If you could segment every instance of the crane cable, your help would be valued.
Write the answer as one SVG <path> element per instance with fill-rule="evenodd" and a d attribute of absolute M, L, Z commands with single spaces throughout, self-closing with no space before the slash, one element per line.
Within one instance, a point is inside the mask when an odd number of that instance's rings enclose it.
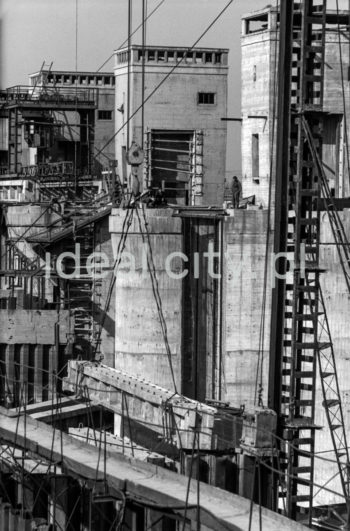
<path fill-rule="evenodd" d="M 161 0 L 151 12 L 145 17 L 144 22 L 141 22 L 131 34 L 130 37 L 134 36 L 137 32 L 137 31 L 143 27 L 144 23 L 148 21 L 151 17 L 161 6 L 167 0 Z M 113 58 L 114 54 L 114 51 L 105 61 L 96 71 L 96 72 L 100 72 L 101 69 Z M 119 50 L 124 47 L 127 43 L 129 38 L 129 36 L 115 49 Z"/>
<path fill-rule="evenodd" d="M 162 301 L 159 290 L 159 286 L 157 277 L 153 255 L 153 251 L 146 217 L 143 204 L 141 204 L 145 233 L 143 230 L 140 215 L 136 206 L 136 213 L 138 218 L 139 226 L 143 242 L 147 242 L 149 253 L 147 253 L 147 262 L 150 275 L 153 293 L 157 308 L 159 320 L 162 332 L 164 342 L 174 390 L 175 393 L 178 393 L 172 361 L 172 355 L 168 337 L 167 326 L 162 305 Z"/>
<path fill-rule="evenodd" d="M 97 158 L 101 154 L 103 154 L 103 152 L 115 138 L 124 128 L 128 123 L 142 108 L 152 97 L 158 90 L 166 81 L 172 74 L 183 62 L 187 56 L 197 45 L 202 39 L 221 17 L 230 6 L 235 0 L 229 0 L 228 2 L 202 33 L 196 40 L 191 47 L 186 50 L 183 55 L 178 61 L 162 79 L 130 116 L 121 126 L 97 152 L 95 156 Z"/>
<path fill-rule="evenodd" d="M 112 275 L 109 286 L 108 290 L 102 318 L 99 327 L 95 343 L 94 356 L 96 356 L 98 349 L 100 344 L 102 331 L 107 314 L 109 309 L 114 287 L 115 286 L 118 269 L 121 262 L 123 252 L 125 248 L 126 243 L 126 239 L 132 222 L 133 216 L 133 209 L 128 209 L 125 217 L 123 223 L 121 234 L 118 245 L 116 256 L 113 267 L 112 271 Z"/>
<path fill-rule="evenodd" d="M 263 380 L 264 358 L 265 329 L 266 323 L 267 284 L 268 274 L 269 253 L 271 225 L 271 208 L 272 186 L 272 177 L 274 161 L 275 135 L 276 110 L 277 104 L 277 26 L 276 28 L 276 38 L 274 56 L 273 94 L 272 127 L 271 135 L 270 158 L 269 184 L 268 191 L 267 224 L 266 232 L 264 270 L 263 293 L 261 308 L 261 315 L 259 333 L 258 359 L 256 373 L 254 404 L 258 403 L 258 407 L 263 407 Z M 279 11 L 279 0 L 276 0 L 276 10 Z"/>

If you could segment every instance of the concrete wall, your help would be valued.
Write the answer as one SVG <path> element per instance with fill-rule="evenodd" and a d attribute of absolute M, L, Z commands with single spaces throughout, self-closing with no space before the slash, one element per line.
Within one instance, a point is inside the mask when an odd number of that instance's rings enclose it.
<path fill-rule="evenodd" d="M 254 406 L 256 377 L 258 365 L 258 359 L 263 360 L 263 374 L 264 402 L 266 406 L 270 328 L 271 290 L 271 253 L 274 234 L 270 234 L 269 245 L 266 292 L 265 340 L 261 344 L 261 353 L 259 357 L 262 304 L 264 292 L 264 274 L 266 246 L 267 212 L 262 210 L 252 211 L 235 210 L 233 217 L 226 218 L 224 224 L 225 275 L 224 280 L 224 291 L 225 295 L 223 312 L 226 320 L 224 332 L 225 341 L 223 387 L 224 393 L 223 400 L 228 401 L 235 406 L 243 404 L 247 407 Z"/>
<path fill-rule="evenodd" d="M 220 120 L 227 115 L 227 65 L 207 65 L 182 63 L 157 90 L 145 106 L 145 129 L 182 130 L 204 130 L 204 170 L 202 203 L 218 205 L 223 203 L 226 148 L 226 137 L 227 129 L 226 122 Z M 117 64 L 115 69 L 116 81 L 116 109 L 124 106 L 124 114 L 116 111 L 116 132 L 120 129 L 126 119 L 127 105 L 127 64 Z M 145 76 L 145 97 L 147 98 L 150 94 L 164 79 L 175 63 L 147 62 Z M 131 114 L 138 109 L 142 102 L 142 75 L 141 62 L 131 65 L 131 91 L 130 104 Z M 139 111 L 132 120 L 130 126 L 130 141 L 134 139 L 141 144 L 141 112 Z M 197 92 L 216 92 L 216 103 L 212 105 L 197 105 Z M 116 136 L 116 152 L 119 165 L 121 164 L 121 148 L 126 145 L 126 127 Z"/>
<path fill-rule="evenodd" d="M 38 402 L 50 399 L 54 393 L 55 385 L 53 374 L 62 369 L 65 347 L 73 339 L 74 321 L 68 311 L 36 310 L 0 310 L 0 403 L 12 407 L 25 399 L 27 403 Z M 59 345 L 57 349 L 55 334 L 55 324 L 59 324 Z"/>
<path fill-rule="evenodd" d="M 135 209 L 126 242 L 125 251 L 131 254 L 124 256 L 124 262 L 119 267 L 116 278 L 115 303 L 115 367 L 138 377 L 142 377 L 169 389 L 173 389 L 170 369 L 151 281 L 150 275 L 147 269 L 147 244 L 144 248 L 137 213 L 143 220 L 141 211 Z M 146 216 L 162 306 L 167 327 L 169 345 L 177 385 L 180 390 L 181 360 L 182 287 L 181 280 L 170 278 L 165 269 L 165 257 L 173 252 L 182 250 L 182 242 L 181 219 L 171 217 L 171 211 L 165 209 L 161 210 L 146 210 Z M 110 220 L 110 227 L 114 256 L 116 257 L 125 215 L 131 211 L 113 208 Z M 177 271 L 182 270 L 182 261 L 173 260 L 172 267 Z M 135 258 L 135 271 L 128 266 Z M 144 224 L 141 231 L 145 232 Z"/>
<path fill-rule="evenodd" d="M 51 310 L 25 310 L 17 309 L 13 311 L 9 310 L 0 310 L 0 343 L 13 344 L 20 344 L 24 343 L 31 344 L 55 344 L 55 323 L 59 324 L 60 330 L 60 343 L 66 344 L 73 330 L 73 324 L 68 310 L 62 310 L 59 312 Z"/>
<path fill-rule="evenodd" d="M 278 34 L 275 23 L 275 15 L 273 11 L 269 11 L 269 29 L 241 35 L 241 57 L 242 73 L 241 80 L 242 99 L 241 108 L 243 120 L 241 134 L 242 148 L 242 191 L 243 197 L 256 195 L 256 203 L 268 207 L 269 184 L 271 169 L 271 147 L 273 135 L 273 123 L 272 119 L 273 109 L 273 99 L 275 79 L 273 66 L 278 60 L 278 42 Z M 252 153 L 252 135 L 259 135 L 259 175 L 253 174 Z M 274 200 L 274 185 L 271 194 L 272 203 Z"/>
<path fill-rule="evenodd" d="M 324 110 L 333 115 L 339 114 L 340 126 L 338 133 L 338 139 L 339 145 L 337 149 L 339 159 L 338 174 L 338 182 L 336 188 L 336 196 L 341 197 L 348 197 L 350 193 L 349 172 L 348 167 L 349 165 L 350 149 L 347 145 L 350 134 L 350 87 L 348 82 L 349 46 L 348 28 L 341 26 L 340 37 L 337 29 L 328 30 L 326 34 L 325 63 L 324 100 Z M 344 103 L 345 107 L 346 118 L 344 121 Z M 342 81 L 342 74 L 341 70 L 343 70 L 343 84 Z M 342 57 L 342 69 L 340 59 Z M 347 126 L 345 131 L 345 121 Z"/>
<path fill-rule="evenodd" d="M 266 242 L 267 212 L 262 210 L 230 211 L 235 216 L 226 218 L 223 222 L 223 237 L 224 269 L 223 287 L 224 343 L 222 357 L 222 400 L 231 402 L 235 406 L 242 404 L 251 407 L 254 403 L 255 386 L 260 340 L 260 326 L 264 289 L 264 277 Z M 165 350 L 149 274 L 142 274 L 142 240 L 136 212 L 134 212 L 126 243 L 126 251 L 136 258 L 136 271 L 129 271 L 130 257 L 118 269 L 115 294 L 116 348 L 115 367 L 146 378 L 165 387 L 172 388 Z M 181 356 L 185 345 L 180 344 L 184 333 L 184 316 L 188 315 L 188 308 L 183 307 L 182 291 L 184 285 L 181 280 L 171 279 L 165 270 L 165 258 L 171 252 L 183 250 L 183 227 L 180 219 L 171 217 L 169 209 L 157 210 L 148 209 L 146 213 L 155 260 L 161 298 L 167 324 L 176 380 L 181 381 Z M 263 362 L 263 378 L 264 398 L 266 404 L 270 323 L 271 271 L 271 250 L 274 236 L 270 232 L 267 271 L 265 337 L 261 347 L 260 358 Z M 114 209 L 110 218 L 110 226 L 114 255 L 117 248 L 126 211 Z M 181 272 L 183 267 L 189 268 L 192 274 L 190 263 L 174 260 L 172 264 L 177 272 Z M 210 394 L 211 385 L 207 385 L 207 398 L 213 398 Z M 193 249 L 186 254 L 192 257 Z"/>
<path fill-rule="evenodd" d="M 226 267 L 226 280 L 224 313 L 226 318 L 225 333 L 226 343 L 224 353 L 224 377 L 223 388 L 225 392 L 223 399 L 229 401 L 234 407 L 243 404 L 247 407 L 252 406 L 254 402 L 259 345 L 262 300 L 263 296 L 267 211 L 235 211 L 234 216 L 226 219 L 225 223 Z M 350 333 L 349 328 L 350 300 L 327 215 L 323 212 L 321 230 L 320 266 L 327 271 L 320 277 L 334 348 L 345 423 L 348 439 L 350 435 L 350 387 L 349 380 L 350 362 L 349 349 Z M 315 423 L 323 428 L 316 431 L 315 453 L 320 455 L 315 461 L 315 484 L 323 485 L 337 473 L 337 465 L 328 459 L 334 460 L 334 453 L 324 409 L 320 377 L 317 382 Z M 272 274 L 271 265 L 273 234 L 271 234 L 270 243 L 267 283 L 267 295 L 263 370 L 264 404 L 266 402 L 269 355 Z M 321 489 L 315 499 L 317 504 L 335 503 L 341 501 L 334 495 Z M 350 234 L 350 211 L 346 210 L 341 215 L 347 234 Z M 341 493 L 339 475 L 326 486 Z M 315 494 L 319 489 L 315 486 Z M 329 460 L 322 460 L 322 456 Z"/>

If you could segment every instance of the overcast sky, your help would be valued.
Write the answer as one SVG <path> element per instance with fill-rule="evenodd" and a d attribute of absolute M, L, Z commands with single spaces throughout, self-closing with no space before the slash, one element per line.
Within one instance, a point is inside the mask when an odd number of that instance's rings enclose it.
<path fill-rule="evenodd" d="M 0 88 L 28 83 L 28 74 L 39 70 L 44 60 L 49 65 L 53 60 L 53 69 L 74 70 L 76 61 L 76 5 L 78 5 L 78 70 L 96 70 L 127 37 L 127 16 L 128 0 L 0 0 Z M 150 19 L 147 25 L 147 43 L 153 45 L 176 45 L 191 46 L 223 7 L 227 4 L 228 0 L 167 0 Z M 229 115 L 240 116 L 240 25 L 241 15 L 270 4 L 275 4 L 277 0 L 235 0 L 223 16 L 197 46 L 205 46 L 230 48 L 229 63 L 230 68 L 229 81 Z M 229 123 L 229 147 L 239 145 L 239 125 Z M 141 0 L 133 0 L 133 28 L 141 22 Z M 240 163 L 235 161 L 236 156 L 229 156 L 229 171 L 238 171 Z M 152 10 L 161 0 L 148 0 L 148 12 Z M 141 32 L 132 38 L 134 43 L 141 43 Z M 348 4 L 348 0 L 339 0 L 339 6 L 345 8 Z M 113 70 L 113 59 L 106 65 L 105 69 Z"/>

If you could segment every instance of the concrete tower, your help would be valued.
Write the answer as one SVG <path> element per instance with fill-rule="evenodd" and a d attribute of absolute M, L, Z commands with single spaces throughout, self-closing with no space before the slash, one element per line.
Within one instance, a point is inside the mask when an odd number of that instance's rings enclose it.
<path fill-rule="evenodd" d="M 116 152 L 121 175 L 126 181 L 128 172 L 125 161 L 128 140 L 130 145 L 133 140 L 145 147 L 145 161 L 143 175 L 143 186 L 163 188 L 169 202 L 194 205 L 207 204 L 222 204 L 223 199 L 226 145 L 226 123 L 220 119 L 226 116 L 227 102 L 227 60 L 228 50 L 197 48 L 188 53 L 186 48 L 162 47 L 143 47 L 133 45 L 130 51 L 130 62 L 128 66 L 128 49 L 115 51 L 116 105 Z M 144 67 L 144 99 L 147 100 L 144 107 L 144 119 L 142 119 L 142 93 L 143 65 Z M 130 117 L 129 129 L 127 125 L 128 112 Z M 142 125 L 144 125 L 144 137 L 142 137 Z"/>

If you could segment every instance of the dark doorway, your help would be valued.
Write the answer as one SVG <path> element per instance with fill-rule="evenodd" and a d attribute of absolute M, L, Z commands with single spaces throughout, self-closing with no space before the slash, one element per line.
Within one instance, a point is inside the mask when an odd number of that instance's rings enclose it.
<path fill-rule="evenodd" d="M 220 376 L 220 363 L 218 363 L 220 346 L 221 307 L 220 296 L 221 283 L 220 278 L 213 278 L 214 275 L 220 275 L 220 261 L 217 257 L 213 259 L 213 268 L 211 268 L 207 253 L 210 244 L 215 252 L 220 252 L 220 221 L 216 219 L 206 219 L 195 217 L 183 219 L 184 235 L 184 252 L 189 259 L 187 266 L 190 273 L 184 278 L 183 287 L 183 299 L 182 378 L 182 392 L 188 397 L 201 401 L 218 398 L 217 387 Z"/>

